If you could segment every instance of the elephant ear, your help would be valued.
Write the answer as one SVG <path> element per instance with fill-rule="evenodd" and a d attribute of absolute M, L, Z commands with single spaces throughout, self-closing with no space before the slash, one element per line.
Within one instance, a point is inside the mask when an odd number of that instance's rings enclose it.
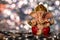
<path fill-rule="evenodd" d="M 46 6 L 45 8 L 42 4 L 38 5 L 34 10 L 35 11 L 43 11 L 47 12 Z"/>
<path fill-rule="evenodd" d="M 48 19 L 53 17 L 52 13 L 51 12 L 47 12 L 47 15 L 46 13 L 45 18 L 49 18 Z"/>

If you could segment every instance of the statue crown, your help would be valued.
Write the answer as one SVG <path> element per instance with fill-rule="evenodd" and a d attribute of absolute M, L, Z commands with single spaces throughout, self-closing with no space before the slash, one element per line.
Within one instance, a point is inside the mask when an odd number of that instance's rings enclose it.
<path fill-rule="evenodd" d="M 47 12 L 46 6 L 45 8 L 42 4 L 38 5 L 34 10 L 35 11 L 43 11 Z"/>

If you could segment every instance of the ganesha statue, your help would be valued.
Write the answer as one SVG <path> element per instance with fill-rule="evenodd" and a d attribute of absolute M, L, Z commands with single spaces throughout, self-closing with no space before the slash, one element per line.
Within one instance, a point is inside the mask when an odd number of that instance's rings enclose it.
<path fill-rule="evenodd" d="M 28 23 L 30 26 L 31 24 L 32 30 L 33 35 L 38 35 L 38 36 L 43 34 L 45 36 L 49 36 L 50 31 L 50 27 L 53 23 L 54 25 L 54 21 L 52 13 L 47 10 L 42 4 L 38 5 L 30 14 L 30 15 L 32 18 L 32 20 L 29 20 Z"/>

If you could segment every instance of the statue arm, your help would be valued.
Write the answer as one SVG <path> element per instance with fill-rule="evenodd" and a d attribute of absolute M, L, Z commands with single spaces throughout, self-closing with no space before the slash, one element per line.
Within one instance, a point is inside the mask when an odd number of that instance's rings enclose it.
<path fill-rule="evenodd" d="M 30 20 L 28 22 L 29 25 L 34 26 L 36 25 L 36 20 L 34 19 Z"/>
<path fill-rule="evenodd" d="M 54 20 L 53 17 L 50 21 L 50 25 L 54 24 Z"/>
<path fill-rule="evenodd" d="M 50 26 L 50 22 L 46 22 L 43 26 L 45 27 L 49 27 Z"/>

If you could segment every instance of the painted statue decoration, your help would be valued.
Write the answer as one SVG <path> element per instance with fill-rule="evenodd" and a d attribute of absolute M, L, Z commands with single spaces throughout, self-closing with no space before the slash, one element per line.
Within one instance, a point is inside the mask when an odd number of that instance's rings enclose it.
<path fill-rule="evenodd" d="M 30 26 L 31 24 L 32 30 L 33 35 L 37 35 L 38 36 L 42 34 L 45 36 L 49 36 L 50 31 L 50 27 L 53 23 L 54 25 L 54 21 L 52 13 L 48 11 L 47 10 L 42 4 L 38 5 L 34 10 L 34 11 L 31 12 L 30 15 L 32 18 L 32 20 L 29 20 L 28 23 Z"/>

